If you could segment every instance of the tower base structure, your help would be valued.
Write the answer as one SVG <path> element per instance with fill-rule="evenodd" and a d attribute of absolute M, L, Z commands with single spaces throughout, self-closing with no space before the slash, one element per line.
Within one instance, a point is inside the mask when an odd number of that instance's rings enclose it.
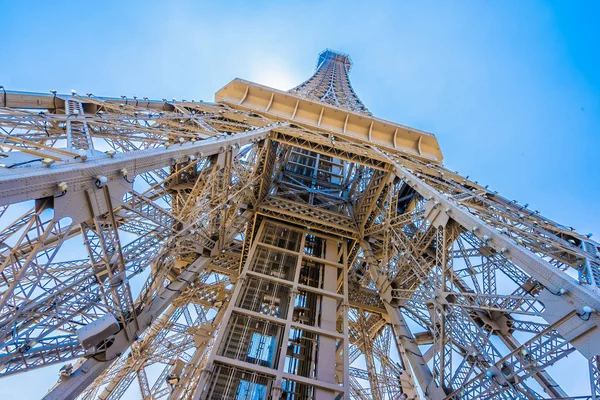
<path fill-rule="evenodd" d="M 329 50 L 320 54 L 315 75 L 288 93 L 236 79 L 217 92 L 216 103 L 138 99 L 14 92 L 0 92 L 0 377 L 47 366 L 62 365 L 58 382 L 45 399 L 115 399 L 130 395 L 148 399 L 467 399 L 533 399 L 570 397 L 560 386 L 565 377 L 552 375 L 568 356 L 578 357 L 590 400 L 600 397 L 600 244 L 443 166 L 438 141 L 432 134 L 373 117 L 353 91 L 348 76 L 351 65 L 349 56 Z"/>

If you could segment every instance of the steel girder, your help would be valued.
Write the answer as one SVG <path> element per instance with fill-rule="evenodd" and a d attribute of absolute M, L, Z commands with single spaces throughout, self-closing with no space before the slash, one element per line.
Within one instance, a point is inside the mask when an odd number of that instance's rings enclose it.
<path fill-rule="evenodd" d="M 348 115 L 329 123 L 327 118 L 344 108 L 371 118 L 350 87 L 345 56 L 325 53 L 317 74 L 292 92 L 323 103 L 315 121 L 302 122 L 297 100 L 290 118 L 274 119 L 282 100 L 273 92 L 264 108 L 246 109 L 258 103 L 245 93 L 238 103 L 217 104 L 34 94 L 8 92 L 0 114 L 0 288 L 1 376 L 84 357 L 74 366 L 66 366 L 48 398 L 120 398 L 136 384 L 142 398 L 193 398 L 206 368 L 223 315 L 261 220 L 270 219 L 285 225 L 307 227 L 317 235 L 339 238 L 347 251 L 348 297 L 339 308 L 349 310 L 349 354 L 336 353 L 337 374 L 348 384 L 350 399 L 440 398 L 536 398 L 568 396 L 551 376 L 551 366 L 577 352 L 588 360 L 591 399 L 598 396 L 600 281 L 599 245 L 569 227 L 554 222 L 434 162 L 427 162 L 420 146 L 423 135 L 402 147 L 395 129 L 392 147 L 379 147 L 373 134 L 374 118 L 362 136 L 351 137 Z M 82 349 L 75 331 L 109 313 L 119 321 L 119 332 L 91 349 Z M 337 289 L 343 294 L 342 274 Z"/>

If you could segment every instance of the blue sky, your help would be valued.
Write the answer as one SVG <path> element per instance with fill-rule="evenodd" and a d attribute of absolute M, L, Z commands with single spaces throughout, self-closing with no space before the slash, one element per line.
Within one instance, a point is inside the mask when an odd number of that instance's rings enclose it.
<path fill-rule="evenodd" d="M 351 73 L 352 84 L 366 106 L 377 116 L 437 134 L 447 166 L 473 178 L 508 197 L 540 210 L 544 215 L 600 239 L 600 169 L 597 160 L 600 155 L 600 24 L 600 3 L 596 1 L 401 1 L 379 2 L 328 1 L 278 2 L 194 2 L 190 1 L 96 2 L 14 2 L 0 0 L 2 23 L 2 61 L 0 65 L 0 84 L 11 90 L 86 92 L 108 96 L 135 95 L 153 98 L 212 100 L 216 91 L 236 76 L 282 89 L 289 89 L 312 75 L 318 53 L 326 47 L 349 53 L 354 63 Z M 24 375 L 13 378 L 22 388 L 0 381 L 0 392 L 13 391 L 23 398 L 38 398 L 58 375 L 55 370 L 35 373 L 35 386 Z"/>

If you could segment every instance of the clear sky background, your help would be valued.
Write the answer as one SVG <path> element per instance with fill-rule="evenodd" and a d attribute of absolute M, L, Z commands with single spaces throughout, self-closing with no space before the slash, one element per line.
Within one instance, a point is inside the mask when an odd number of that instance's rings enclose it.
<path fill-rule="evenodd" d="M 355 90 L 374 115 L 437 134 L 447 166 L 481 182 L 559 222 L 575 227 L 579 232 L 600 235 L 600 134 L 600 2 L 592 0 L 536 1 L 531 0 L 465 1 L 325 1 L 282 2 L 106 1 L 0 1 L 2 55 L 0 65 L 0 84 L 10 90 L 45 91 L 53 89 L 66 93 L 73 89 L 105 96 L 135 95 L 153 98 L 213 100 L 215 92 L 236 76 L 287 91 L 313 74 L 318 53 L 327 47 L 349 53 L 354 63 L 350 76 Z M 56 379 L 58 366 L 0 381 L 0 398 L 38 399 Z M 582 394 L 588 392 L 569 376 L 566 388 Z"/>

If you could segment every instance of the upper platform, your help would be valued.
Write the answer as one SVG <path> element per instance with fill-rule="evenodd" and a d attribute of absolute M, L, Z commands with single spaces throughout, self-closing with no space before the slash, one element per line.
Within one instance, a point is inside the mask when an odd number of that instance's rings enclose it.
<path fill-rule="evenodd" d="M 383 150 L 395 153 L 402 153 L 435 163 L 441 163 L 443 158 L 437 139 L 433 134 L 374 117 L 362 103 L 350 85 L 348 73 L 352 65 L 349 55 L 326 49 L 319 55 L 315 74 L 305 82 L 287 92 L 237 78 L 218 91 L 215 96 L 217 102 L 224 103 L 236 108 L 250 110 L 273 119 L 292 121 L 297 124 L 326 131 L 353 141 L 376 145 Z"/>

